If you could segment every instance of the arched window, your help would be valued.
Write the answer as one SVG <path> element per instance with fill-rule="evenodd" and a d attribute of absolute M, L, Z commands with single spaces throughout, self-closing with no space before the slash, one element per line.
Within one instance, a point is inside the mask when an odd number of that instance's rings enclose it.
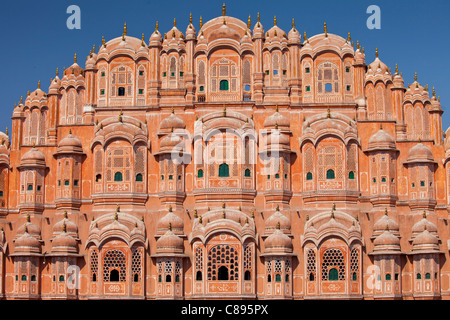
<path fill-rule="evenodd" d="M 97 174 L 95 180 L 97 182 L 101 182 L 102 180 L 102 175 L 101 174 Z"/>
<path fill-rule="evenodd" d="M 143 178 L 142 173 L 141 175 L 140 173 L 136 175 L 136 181 L 141 182 L 143 181 Z"/>
<path fill-rule="evenodd" d="M 219 177 L 229 177 L 229 168 L 228 164 L 224 163 L 223 163 L 219 165 Z"/>
<path fill-rule="evenodd" d="M 202 281 L 202 272 L 201 271 L 197 271 L 196 276 L 196 281 Z"/>
<path fill-rule="evenodd" d="M 114 269 L 110 271 L 110 275 L 109 280 L 111 282 L 118 282 L 120 278 L 120 274 L 119 270 L 115 269 Z"/>
<path fill-rule="evenodd" d="M 267 282 L 271 283 L 270 282 L 272 281 L 270 273 L 267 278 Z"/>
<path fill-rule="evenodd" d="M 125 88 L 123 87 L 118 87 L 118 91 L 117 95 L 120 96 L 125 96 Z"/>
<path fill-rule="evenodd" d="M 275 277 L 275 282 L 281 282 L 281 275 L 280 274 L 276 274 Z"/>
<path fill-rule="evenodd" d="M 133 278 L 133 282 L 139 282 L 139 275 L 138 274 L 134 274 Z"/>
<path fill-rule="evenodd" d="M 247 280 L 251 280 L 251 274 L 249 270 L 247 270 L 246 272 L 245 270 L 244 279 L 244 280 L 249 281 Z"/>
<path fill-rule="evenodd" d="M 391 279 L 391 273 L 390 275 L 389 273 L 385 275 L 385 280 L 390 281 Z"/>
<path fill-rule="evenodd" d="M 228 91 L 229 89 L 229 84 L 228 80 L 221 80 L 220 82 L 219 89 L 222 91 Z"/>
<path fill-rule="evenodd" d="M 229 280 L 229 276 L 228 269 L 226 266 L 220 266 L 218 270 L 218 280 L 226 281 Z"/>
<path fill-rule="evenodd" d="M 306 180 L 313 180 L 313 174 L 310 172 L 308 172 L 306 176 Z"/>
<path fill-rule="evenodd" d="M 431 279 L 431 274 L 430 273 L 426 273 L 425 278 L 426 279 Z"/>
<path fill-rule="evenodd" d="M 338 270 L 335 268 L 331 268 L 329 271 L 329 276 L 328 280 L 333 281 L 337 281 L 338 279 Z"/>
<path fill-rule="evenodd" d="M 199 169 L 198 172 L 197 177 L 199 178 L 203 178 L 204 174 L 202 169 Z"/>
<path fill-rule="evenodd" d="M 349 174 L 349 179 L 353 180 L 354 178 L 355 180 L 355 175 L 353 171 L 350 171 Z"/>
<path fill-rule="evenodd" d="M 416 278 L 417 280 L 421 280 L 421 274 L 419 273 L 417 273 Z"/>
<path fill-rule="evenodd" d="M 65 276 L 61 275 L 59 277 L 59 282 L 64 282 L 64 277 Z"/>
<path fill-rule="evenodd" d="M 171 276 L 169 273 L 167 276 L 166 274 L 165 281 L 166 283 L 169 282 L 173 281 L 172 280 Z"/>
<path fill-rule="evenodd" d="M 314 281 L 315 279 L 314 273 L 312 271 L 309 275 L 309 281 Z"/>
<path fill-rule="evenodd" d="M 121 172 L 116 172 L 114 175 L 114 181 L 119 182 L 123 181 L 123 176 Z"/>
<path fill-rule="evenodd" d="M 251 177 L 251 173 L 250 169 L 246 169 L 244 175 L 246 177 Z"/>
<path fill-rule="evenodd" d="M 326 175 L 327 179 L 335 179 L 335 174 L 334 170 L 330 169 L 328 169 Z"/>

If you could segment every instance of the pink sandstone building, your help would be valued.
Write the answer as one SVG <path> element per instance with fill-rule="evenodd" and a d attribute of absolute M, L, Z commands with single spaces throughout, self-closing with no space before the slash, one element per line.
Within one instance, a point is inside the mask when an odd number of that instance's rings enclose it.
<path fill-rule="evenodd" d="M 450 299 L 450 221 L 450 141 L 442 129 L 442 109 L 438 98 L 416 80 L 406 87 L 400 71 L 391 72 L 377 54 L 373 62 L 367 64 L 364 49 L 345 38 L 326 32 L 308 38 L 293 26 L 287 34 L 275 24 L 265 29 L 258 19 L 254 24 L 225 15 L 219 16 L 195 28 L 191 20 L 184 33 L 175 26 L 163 34 L 156 28 L 148 41 L 128 36 L 125 27 L 122 35 L 92 49 L 83 68 L 76 62 L 53 79 L 46 93 L 39 87 L 21 100 L 12 113 L 12 132 L 0 133 L 0 296 L 4 299 L 442 299 Z"/>

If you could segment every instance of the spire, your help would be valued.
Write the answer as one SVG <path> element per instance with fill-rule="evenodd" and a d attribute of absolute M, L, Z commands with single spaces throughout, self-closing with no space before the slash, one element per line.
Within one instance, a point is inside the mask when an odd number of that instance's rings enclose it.
<path fill-rule="evenodd" d="M 260 14 L 258 11 L 257 16 L 257 21 L 259 24 L 260 20 Z"/>
<path fill-rule="evenodd" d="M 414 77 L 415 81 L 416 83 L 418 79 L 418 77 L 417 72 L 415 72 L 415 79 Z"/>
<path fill-rule="evenodd" d="M 277 19 L 275 15 L 274 17 L 274 26 L 278 25 L 277 24 Z"/>
<path fill-rule="evenodd" d="M 176 27 L 176 18 L 174 18 L 173 22 L 173 26 Z"/>
<path fill-rule="evenodd" d="M 327 24 L 325 21 L 324 25 L 324 29 L 325 37 L 328 37 L 327 28 Z"/>
<path fill-rule="evenodd" d="M 168 229 L 170 231 L 172 231 L 172 226 L 171 222 L 169 222 Z"/>
<path fill-rule="evenodd" d="M 40 79 L 38 82 L 38 89 L 40 89 Z"/>
<path fill-rule="evenodd" d="M 427 215 L 426 214 L 426 210 L 424 210 L 423 213 L 423 218 L 425 218 L 426 220 Z"/>
<path fill-rule="evenodd" d="M 280 222 L 278 222 L 276 228 L 278 230 L 280 230 Z"/>
<path fill-rule="evenodd" d="M 126 21 L 124 24 L 123 35 L 126 36 L 127 34 L 127 26 Z"/>
<path fill-rule="evenodd" d="M 294 31 L 296 30 L 295 27 L 295 21 L 293 17 L 292 20 L 292 27 Z"/>
<path fill-rule="evenodd" d="M 199 24 L 200 28 L 201 29 L 203 25 L 202 16 L 200 16 Z"/>
<path fill-rule="evenodd" d="M 385 213 L 386 217 L 388 214 L 388 210 L 389 209 L 385 208 Z"/>
<path fill-rule="evenodd" d="M 157 22 L 156 20 L 155 31 L 156 32 L 158 32 L 159 26 L 158 20 Z"/>
<path fill-rule="evenodd" d="M 75 52 L 74 57 L 74 63 L 77 63 L 77 55 Z"/>
<path fill-rule="evenodd" d="M 435 87 L 433 87 L 433 97 L 436 98 L 436 94 Z"/>
<path fill-rule="evenodd" d="M 192 13 L 190 13 L 189 22 L 191 26 L 192 23 Z"/>
<path fill-rule="evenodd" d="M 398 64 L 396 64 L 395 71 L 397 75 L 398 73 Z"/>
<path fill-rule="evenodd" d="M 60 69 L 56 68 L 56 76 L 60 75 L 59 74 L 59 70 Z"/>
<path fill-rule="evenodd" d="M 144 33 L 142 33 L 141 42 L 141 46 L 144 47 L 145 45 L 144 37 Z"/>
<path fill-rule="evenodd" d="M 329 107 L 327 110 L 327 118 L 331 118 L 331 114 L 330 109 Z"/>
<path fill-rule="evenodd" d="M 63 225 L 63 232 L 66 233 L 67 229 L 66 228 L 66 224 L 64 220 Z"/>
<path fill-rule="evenodd" d="M 102 37 L 102 46 L 105 47 L 106 47 L 106 45 L 105 40 L 103 34 Z"/>
<path fill-rule="evenodd" d="M 96 48 L 94 43 L 93 47 L 92 52 L 95 53 Z"/>
<path fill-rule="evenodd" d="M 247 24 L 247 28 L 249 28 L 250 30 L 251 26 L 251 15 L 249 15 Z"/>
<path fill-rule="evenodd" d="M 379 52 L 377 47 L 375 53 L 377 59 L 379 56 Z"/>
<path fill-rule="evenodd" d="M 223 3 L 222 10 L 222 16 L 225 16 L 226 14 L 226 8 L 225 3 Z"/>
<path fill-rule="evenodd" d="M 350 44 L 351 40 L 351 34 L 352 33 L 348 32 L 348 35 L 347 42 L 349 42 Z M 360 41 L 356 42 L 359 43 L 359 42 Z"/>

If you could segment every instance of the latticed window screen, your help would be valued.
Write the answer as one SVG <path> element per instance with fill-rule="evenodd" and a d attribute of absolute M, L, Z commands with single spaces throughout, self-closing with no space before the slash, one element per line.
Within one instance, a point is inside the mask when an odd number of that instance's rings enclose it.
<path fill-rule="evenodd" d="M 344 256 L 342 252 L 338 249 L 329 249 L 324 252 L 322 260 L 322 281 L 333 280 L 345 280 L 345 265 Z"/>
<path fill-rule="evenodd" d="M 129 147 L 123 147 L 119 148 L 114 148 L 107 153 L 107 159 L 106 163 L 107 169 L 107 181 L 111 181 L 117 172 L 121 173 L 124 181 L 130 181 L 131 160 L 130 149 Z"/>
<path fill-rule="evenodd" d="M 105 255 L 103 259 L 103 282 L 109 282 L 110 280 L 111 272 L 116 269 L 119 273 L 119 281 L 122 282 L 126 281 L 126 259 L 125 255 L 122 251 L 115 249 L 108 251 Z"/>
<path fill-rule="evenodd" d="M 97 250 L 93 249 L 91 252 L 90 257 L 90 277 L 91 281 L 97 281 L 98 279 L 98 254 Z"/>
<path fill-rule="evenodd" d="M 314 250 L 313 249 L 309 249 L 307 253 L 307 271 L 308 279 L 312 280 L 315 279 L 316 271 L 316 255 Z M 311 276 L 312 273 L 312 278 Z"/>
<path fill-rule="evenodd" d="M 134 280 L 140 281 L 142 277 L 142 255 L 139 249 L 135 248 L 132 253 L 132 263 L 131 267 L 132 275 Z"/>
<path fill-rule="evenodd" d="M 132 86 L 133 84 L 132 71 L 130 67 L 122 65 L 113 69 L 111 72 L 111 96 L 116 97 L 118 94 L 118 88 L 125 88 L 125 95 L 130 96 L 132 95 Z"/>
<path fill-rule="evenodd" d="M 200 85 L 204 85 L 206 84 L 205 75 L 205 69 L 206 71 L 205 64 L 205 63 L 202 59 L 198 64 L 198 84 Z"/>
<path fill-rule="evenodd" d="M 330 62 L 326 62 L 319 65 L 317 69 L 317 79 L 318 93 L 322 93 L 325 92 L 325 88 L 327 84 L 331 86 L 331 91 L 327 93 L 339 93 L 339 84 L 338 67 L 334 64 Z"/>
<path fill-rule="evenodd" d="M 330 175 L 330 170 L 333 170 L 335 174 L 335 179 L 342 180 L 343 178 L 343 155 L 341 149 L 335 146 L 325 146 L 319 150 L 318 155 L 318 179 L 323 180 L 327 179 L 327 171 Z"/>
<path fill-rule="evenodd" d="M 355 281 L 359 271 L 359 252 L 358 248 L 352 248 L 351 253 L 350 269 L 352 274 L 352 279 Z"/>
<path fill-rule="evenodd" d="M 248 271 L 252 274 L 252 259 L 253 253 L 252 255 L 253 249 L 253 247 L 248 244 L 244 246 L 244 253 L 243 260 L 244 264 L 243 265 L 244 269 L 244 273 Z"/>
<path fill-rule="evenodd" d="M 233 92 L 237 91 L 238 72 L 237 71 L 236 64 L 230 60 L 226 59 L 222 59 L 219 61 L 214 63 L 214 64 L 211 68 L 211 92 L 224 91 L 229 91 Z"/>
<path fill-rule="evenodd" d="M 213 247 L 209 250 L 208 257 L 208 280 L 219 280 L 219 268 L 226 267 L 228 271 L 228 280 L 238 280 L 239 269 L 238 260 L 238 254 L 233 246 L 224 244 L 220 244 Z"/>

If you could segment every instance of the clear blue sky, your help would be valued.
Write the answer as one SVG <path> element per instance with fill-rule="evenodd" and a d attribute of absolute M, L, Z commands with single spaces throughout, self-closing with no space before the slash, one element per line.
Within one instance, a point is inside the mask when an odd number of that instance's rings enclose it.
<path fill-rule="evenodd" d="M 172 26 L 175 17 L 179 29 L 185 33 L 191 11 L 196 28 L 201 15 L 204 22 L 221 14 L 223 0 L 181 1 L 130 0 L 126 1 L 103 0 L 91 1 L 80 0 L 30 1 L 3 1 L 0 16 L 1 44 L 0 50 L 1 72 L 0 88 L 1 104 L 0 130 L 4 131 L 5 127 L 11 128 L 11 118 L 13 107 L 28 90 L 33 91 L 41 79 L 41 88 L 47 92 L 51 78 L 55 76 L 55 69 L 72 65 L 74 53 L 78 55 L 78 63 L 84 67 L 86 57 L 94 44 L 100 47 L 102 34 L 107 41 L 122 34 L 123 24 L 127 22 L 128 35 L 140 38 L 143 32 L 147 43 L 158 19 L 161 33 L 167 32 Z M 265 0 L 226 0 L 227 14 L 246 21 L 250 13 L 253 24 L 259 11 L 262 25 L 268 30 L 273 24 L 273 16 L 277 16 L 278 26 L 287 32 L 291 29 L 291 20 L 295 17 L 296 27 L 303 34 L 305 30 L 309 36 L 323 32 L 323 22 L 327 22 L 329 32 L 346 37 L 349 31 L 354 41 L 359 40 L 366 51 L 366 63 L 372 62 L 375 57 L 375 47 L 379 47 L 380 59 L 394 70 L 396 62 L 403 73 L 405 84 L 414 82 L 414 73 L 418 71 L 418 80 L 423 85 L 429 84 L 430 89 L 435 86 L 444 111 L 450 106 L 450 0 L 411 1 L 401 0 L 394 1 L 374 0 L 323 0 L 319 1 Z M 74 4 L 81 8 L 81 30 L 70 30 L 66 27 L 67 7 Z M 370 30 L 365 26 L 369 16 L 366 12 L 368 5 L 378 5 L 381 9 L 381 30 Z M 445 112 L 443 116 L 443 129 L 450 127 L 450 112 Z"/>

